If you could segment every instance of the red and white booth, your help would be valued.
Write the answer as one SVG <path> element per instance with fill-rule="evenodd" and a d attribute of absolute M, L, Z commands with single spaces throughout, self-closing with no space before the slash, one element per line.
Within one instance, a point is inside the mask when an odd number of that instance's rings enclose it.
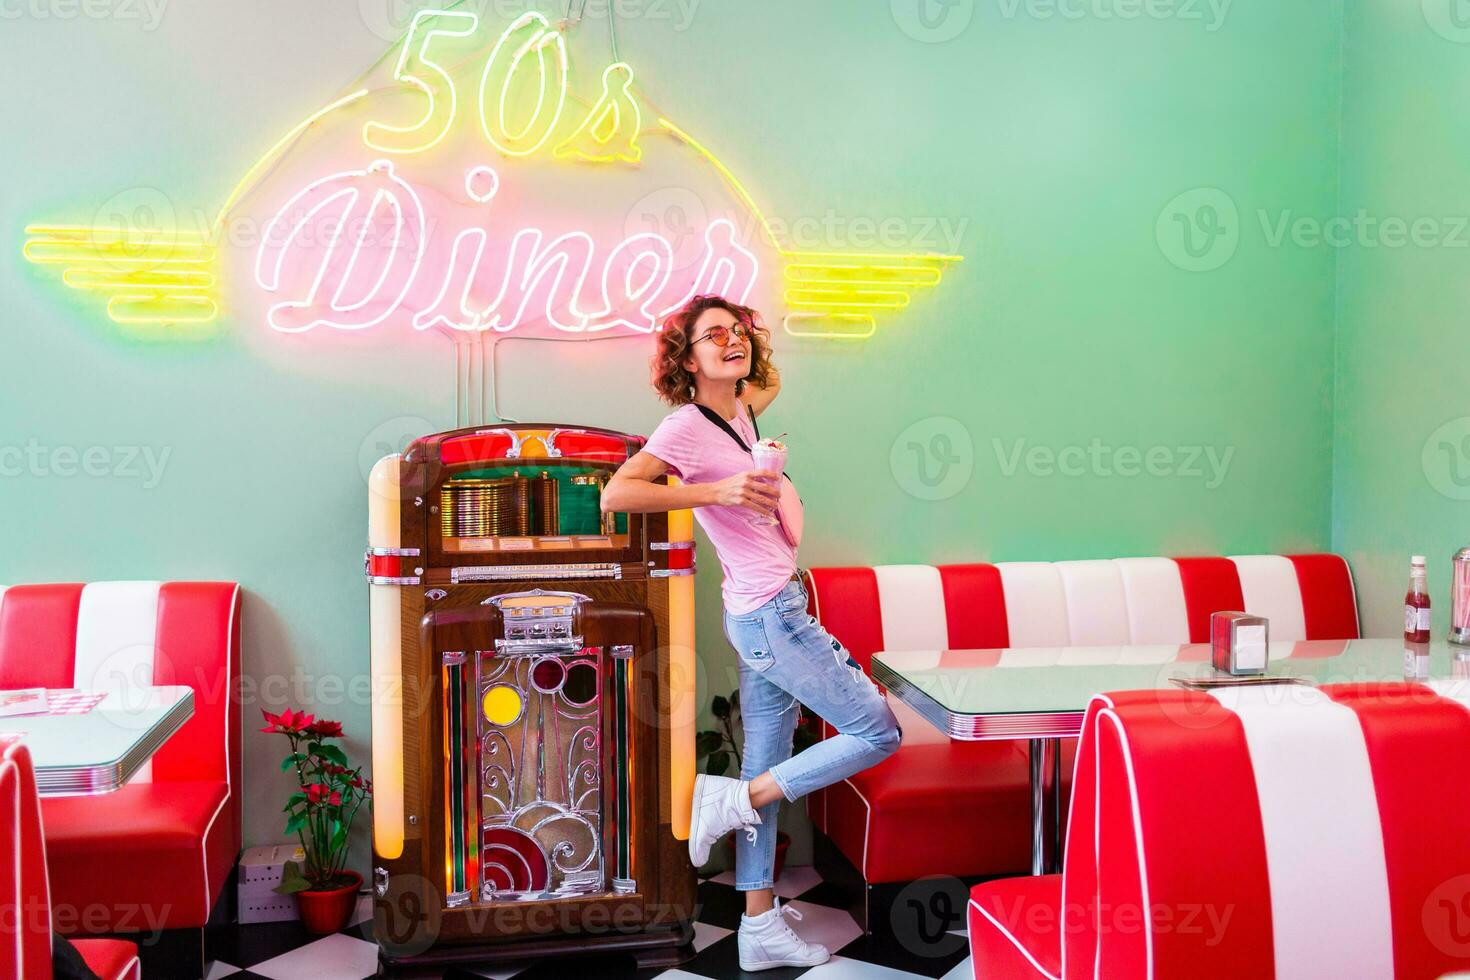
<path fill-rule="evenodd" d="M 49 980 L 52 976 L 52 898 L 48 887 L 47 852 L 43 841 L 39 800 L 29 751 L 20 739 L 0 738 L 0 825 L 10 829 L 9 838 L 0 850 L 0 892 L 14 900 L 14 918 L 7 916 L 6 927 L 10 941 L 0 943 L 0 977 L 16 980 Z M 141 980 L 137 947 L 129 941 L 110 939 L 78 940 L 75 945 L 87 967 L 103 980 Z"/>
<path fill-rule="evenodd" d="M 123 688 L 180 685 L 194 689 L 194 715 L 152 755 L 151 762 L 114 793 L 44 798 L 41 805 L 56 928 L 62 932 L 115 933 L 155 930 L 199 930 L 207 923 L 241 849 L 240 587 L 233 582 L 133 582 L 21 585 L 0 589 L 0 689 L 36 688 L 117 691 Z"/>
<path fill-rule="evenodd" d="M 1463 922 L 1470 900 L 1470 786 L 1457 774 L 1470 753 L 1470 695 L 1461 687 L 1445 697 L 1432 684 L 1373 683 L 1348 685 L 1228 688 L 1215 692 L 1152 690 L 1098 695 L 1089 706 L 1077 760 L 1064 874 L 990 881 L 973 888 L 969 904 L 969 933 L 976 980 L 1292 977 L 1433 978 L 1465 968 L 1470 946 Z"/>
<path fill-rule="evenodd" d="M 815 568 L 808 570 L 809 609 L 867 671 L 877 651 L 1206 643 L 1210 613 L 1223 609 L 1243 610 L 1268 617 L 1274 642 L 1353 639 L 1360 635 L 1354 586 L 1347 564 L 1339 555 L 1313 555 L 1169 558 L 1155 557 L 1081 561 Z M 955 742 L 894 698 L 888 699 L 905 734 L 899 751 L 886 761 L 807 798 L 814 823 L 871 884 L 909 881 L 930 875 L 981 876 L 1020 872 L 1030 863 L 1028 760 L 1025 741 Z"/>

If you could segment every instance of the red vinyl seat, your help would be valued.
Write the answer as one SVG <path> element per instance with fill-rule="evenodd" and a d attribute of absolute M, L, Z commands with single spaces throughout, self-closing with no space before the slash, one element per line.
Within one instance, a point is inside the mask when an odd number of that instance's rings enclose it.
<path fill-rule="evenodd" d="M 1072 815 L 1063 875 L 988 881 L 971 890 L 969 934 L 976 980 L 1188 978 L 1194 980 L 1281 976 L 1432 978 L 1465 969 L 1470 953 L 1463 917 L 1470 906 L 1470 785 L 1446 776 L 1470 762 L 1470 681 L 1439 684 L 1374 683 L 1303 688 L 1234 688 L 1217 692 L 1139 691 L 1097 696 L 1088 709 L 1074 779 Z"/>
<path fill-rule="evenodd" d="M 52 980 L 52 923 L 46 857 L 34 774 L 28 750 L 19 739 L 0 739 L 0 831 L 7 839 L 0 847 L 0 915 L 6 923 L 6 931 L 16 930 L 0 947 L 0 976 L 10 980 Z M 104 980 L 141 980 L 137 947 L 131 942 L 112 939 L 83 939 L 74 943 L 90 970 Z"/>
<path fill-rule="evenodd" d="M 1270 617 L 1272 642 L 1295 641 L 1294 656 L 1322 655 L 1325 641 L 1357 638 L 1359 629 L 1354 585 L 1346 562 L 1336 555 L 1264 555 L 1235 557 L 1143 558 L 1087 561 L 817 568 L 805 572 L 811 611 L 866 670 L 878 651 L 1191 644 L 1207 642 L 1209 613 L 1238 608 Z M 930 875 L 987 876 L 1024 871 L 1030 864 L 1029 772 L 1024 741 L 953 744 L 928 722 L 890 698 L 905 737 L 897 753 L 877 767 L 808 797 L 808 810 L 815 824 L 871 884 L 909 881 Z M 1064 743 L 1063 774 L 1070 773 L 1070 743 Z"/>
<path fill-rule="evenodd" d="M 104 933 L 203 928 L 241 849 L 240 589 L 235 583 L 183 582 L 108 582 L 88 584 L 28 585 L 0 589 L 0 688 L 34 687 L 112 690 L 126 686 L 188 685 L 194 689 L 194 714 L 127 784 L 115 792 L 83 797 L 49 797 L 41 801 L 50 863 L 55 926 L 62 933 Z"/>

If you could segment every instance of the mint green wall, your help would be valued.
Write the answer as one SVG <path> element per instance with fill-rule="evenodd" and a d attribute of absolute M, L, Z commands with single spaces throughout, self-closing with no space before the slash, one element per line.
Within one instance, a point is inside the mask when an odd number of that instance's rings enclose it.
<path fill-rule="evenodd" d="M 911 3 L 698 3 L 690 19 L 637 16 L 620 21 L 620 47 L 661 109 L 700 125 L 777 221 L 831 227 L 806 247 L 863 248 L 864 223 L 897 219 L 899 250 L 958 249 L 967 259 L 865 344 L 779 341 L 787 389 L 764 425 L 792 433 L 793 465 L 808 506 L 806 563 L 1040 559 L 1327 548 L 1330 542 L 1334 257 L 1329 250 L 1273 246 L 1257 211 L 1329 215 L 1337 205 L 1340 5 L 1234 3 L 1223 19 L 1062 17 L 1040 3 L 959 4 L 969 26 L 942 44 L 918 40 Z M 129 577 L 236 578 L 246 586 L 245 670 L 266 685 L 249 709 L 300 702 L 345 720 L 355 752 L 365 753 L 366 590 L 361 578 L 368 462 L 400 437 L 453 424 L 449 354 L 409 357 L 344 343 L 322 368 L 268 362 L 241 338 L 262 325 L 227 321 L 218 340 L 187 346 L 122 340 L 101 315 L 19 256 L 23 225 L 38 218 L 86 221 L 116 193 L 156 187 L 183 213 L 214 209 L 255 156 L 385 49 L 365 24 L 383 16 L 384 2 L 313 4 L 260 0 L 249 4 L 169 4 L 153 32 L 123 20 L 19 18 L 0 30 L 0 56 L 25 86 L 0 104 L 8 151 L 0 159 L 0 227 L 12 243 L 0 271 L 5 308 L 0 446 L 130 447 L 169 453 L 161 480 L 26 473 L 0 479 L 0 582 Z M 506 352 L 506 413 L 648 430 L 659 420 L 637 343 Z M 733 687 L 733 664 L 720 633 L 716 561 L 705 545 L 699 624 L 708 691 Z M 1220 196 L 1239 213 L 1238 244 L 1221 239 L 1196 262 L 1182 251 L 1178 223 Z M 252 732 L 245 757 L 252 801 L 269 797 L 280 747 Z M 1386 354 L 1449 375 L 1448 349 L 1401 346 Z M 279 837 L 274 808 L 255 804 L 246 816 L 250 842 Z M 1431 67 L 1407 55 L 1392 74 L 1417 78 Z M 1412 457 L 1423 433 L 1395 430 Z M 548 371 L 591 382 L 547 387 Z M 1344 382 L 1350 421 L 1358 383 Z M 1422 91 L 1396 76 L 1394 92 Z"/>
<path fill-rule="evenodd" d="M 1470 30 L 1458 30 L 1448 16 L 1453 4 L 1430 0 L 1421 6 L 1376 0 L 1348 4 L 1344 35 L 1347 67 L 1343 90 L 1342 214 L 1420 223 L 1420 238 L 1389 247 L 1365 233 L 1339 252 L 1337 396 L 1334 539 L 1354 567 L 1367 630 L 1383 635 L 1399 630 L 1410 553 L 1428 556 L 1436 635 L 1448 629 L 1449 557 L 1470 539 L 1470 402 L 1464 380 L 1470 352 L 1465 325 L 1470 289 L 1465 267 L 1470 258 L 1470 188 L 1464 179 L 1470 136 L 1464 124 L 1461 91 L 1470 81 Z"/>

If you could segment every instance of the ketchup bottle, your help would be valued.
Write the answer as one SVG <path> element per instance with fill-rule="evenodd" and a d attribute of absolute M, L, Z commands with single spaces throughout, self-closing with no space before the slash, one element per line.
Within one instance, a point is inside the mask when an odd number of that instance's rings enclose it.
<path fill-rule="evenodd" d="M 1431 628 L 1431 603 L 1427 587 L 1427 573 L 1425 556 L 1416 555 L 1411 558 L 1410 584 L 1405 598 L 1404 621 L 1404 638 L 1406 642 L 1419 643 L 1426 643 L 1430 640 Z"/>

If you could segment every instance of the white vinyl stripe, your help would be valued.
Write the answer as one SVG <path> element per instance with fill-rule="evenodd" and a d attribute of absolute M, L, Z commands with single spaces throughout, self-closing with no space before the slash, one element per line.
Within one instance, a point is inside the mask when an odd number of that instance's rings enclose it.
<path fill-rule="evenodd" d="M 1181 644 L 1189 642 L 1187 610 L 1178 564 L 1171 559 L 1159 557 L 1117 559 L 1114 563 L 1122 580 L 1129 626 L 1129 642 L 1135 644 Z"/>
<path fill-rule="evenodd" d="M 949 646 L 944 598 L 939 570 L 931 565 L 888 565 L 873 567 L 878 589 L 884 648 L 888 650 L 944 649 Z"/>
<path fill-rule="evenodd" d="M 1060 576 L 1054 564 L 1046 562 L 1007 562 L 996 565 L 1002 579 L 1011 647 L 1055 647 L 1071 645 L 1066 602 Z"/>
<path fill-rule="evenodd" d="M 1241 720 L 1254 773 L 1264 835 L 1271 904 L 1275 974 L 1281 980 L 1327 977 L 1390 977 L 1394 975 L 1392 932 L 1385 854 L 1374 780 L 1362 729 L 1355 713 L 1312 687 L 1270 689 L 1226 688 L 1211 694 Z"/>
<path fill-rule="evenodd" d="M 126 690 L 154 687 L 154 665 L 159 582 L 104 582 L 85 585 L 82 591 L 78 614 L 76 650 L 73 683 L 78 688 L 105 691 L 114 696 Z M 151 783 L 152 779 L 151 758 L 129 780 L 129 784 Z"/>
<path fill-rule="evenodd" d="M 85 585 L 81 594 L 78 616 L 73 684 L 78 688 L 110 692 L 133 688 L 154 686 L 153 668 L 157 620 L 158 582 L 102 582 Z"/>
<path fill-rule="evenodd" d="M 1066 665 L 1092 666 L 1097 665 L 1130 665 L 1145 666 L 1172 663 L 1178 659 L 1180 648 L 1178 644 L 1135 646 L 1129 645 L 1089 648 L 1074 648 L 1061 658 L 1060 663 Z"/>
<path fill-rule="evenodd" d="M 1021 649 L 1012 647 L 1002 650 L 997 663 L 997 667 L 1033 667 L 1058 665 L 1067 647 L 1036 647 Z"/>
<path fill-rule="evenodd" d="M 1433 680 L 1426 682 L 1428 687 L 1437 694 L 1447 699 L 1455 701 L 1470 709 L 1470 678 L 1453 678 L 1447 679 Z"/>
<path fill-rule="evenodd" d="M 1129 627 L 1125 594 L 1120 574 L 1113 560 L 1084 560 L 1080 561 L 1062 561 L 1055 564 L 1062 585 L 1069 627 L 1069 642 L 1075 646 L 1103 646 L 1129 643 Z"/>
<path fill-rule="evenodd" d="M 1306 639 L 1303 605 L 1295 566 L 1287 557 L 1276 555 L 1231 556 L 1237 568 L 1246 612 L 1269 619 L 1269 639 L 1272 644 Z"/>

